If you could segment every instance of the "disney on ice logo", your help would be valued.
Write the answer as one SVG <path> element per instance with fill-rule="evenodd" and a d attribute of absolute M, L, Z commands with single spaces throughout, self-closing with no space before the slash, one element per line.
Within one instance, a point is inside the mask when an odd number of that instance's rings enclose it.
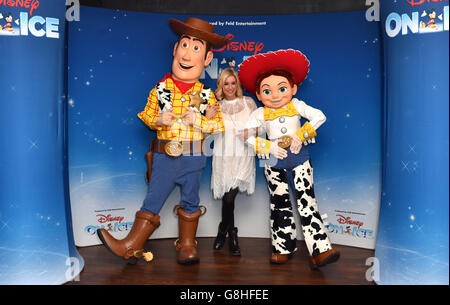
<path fill-rule="evenodd" d="M 33 16 L 34 12 L 40 7 L 41 2 L 37 0 L 0 0 L 0 35 L 7 36 L 25 36 L 44 37 L 56 39 L 60 38 L 59 30 L 60 20 L 57 18 L 37 16 Z M 79 1 L 66 0 L 66 6 L 69 6 L 66 12 L 66 19 L 69 21 L 79 21 Z M 21 10 L 20 12 L 13 13 L 10 10 L 14 8 Z M 8 11 L 1 13 L 6 10 Z"/>
<path fill-rule="evenodd" d="M 116 232 L 127 231 L 131 229 L 133 222 L 123 222 L 124 218 L 123 216 L 113 216 L 110 214 L 105 215 L 103 214 L 96 214 L 97 220 L 100 225 L 89 225 L 85 227 L 85 232 L 91 235 L 96 234 L 97 229 L 105 229 L 110 232 Z"/>
<path fill-rule="evenodd" d="M 338 214 L 335 216 L 340 217 L 337 219 L 338 223 L 343 224 L 355 225 L 359 228 L 358 229 L 365 223 L 359 221 L 355 221 L 350 218 L 352 217 L 346 217 L 342 215 Z"/>
<path fill-rule="evenodd" d="M 97 214 L 99 224 L 100 223 L 104 223 L 109 222 L 118 221 L 119 223 L 123 221 L 124 217 L 123 216 L 119 216 L 115 217 L 111 216 L 111 214 L 105 215 L 101 214 Z"/>
<path fill-rule="evenodd" d="M 250 52 L 251 55 L 242 57 L 242 61 L 251 56 L 252 55 L 256 55 L 264 49 L 264 42 L 248 41 L 231 41 L 236 37 L 232 34 L 228 34 L 224 36 L 231 40 L 227 45 L 222 47 L 218 49 L 212 49 L 213 52 L 218 53 L 225 51 L 238 52 Z M 216 80 L 218 76 L 223 68 L 228 68 L 230 63 L 233 62 L 233 67 L 235 66 L 236 62 L 233 57 L 229 58 L 225 58 L 220 56 L 216 54 L 212 60 L 209 66 L 205 67 L 205 68 L 200 77 L 200 79 L 204 79 L 207 74 L 211 79 Z"/>
<path fill-rule="evenodd" d="M 410 4 L 410 5 L 414 7 L 415 6 L 421 5 L 425 3 L 425 2 L 428 3 L 445 2 L 449 1 L 447 0 L 406 0 L 406 2 Z"/>
<path fill-rule="evenodd" d="M 22 8 L 29 9 L 29 13 L 31 17 L 33 15 L 33 11 L 37 9 L 40 5 L 40 2 L 36 0 L 0 0 L 0 5 L 2 5 L 5 7 L 11 7 L 9 8 L 16 7 L 20 7 Z"/>
<path fill-rule="evenodd" d="M 340 224 L 335 224 L 329 223 L 326 227 L 328 228 L 328 232 L 342 235 L 346 235 L 354 237 L 372 239 L 374 238 L 374 231 L 369 229 L 363 228 L 364 223 L 361 221 L 354 220 L 349 216 L 344 216 L 340 214 L 337 214 L 337 222 Z"/>
<path fill-rule="evenodd" d="M 235 52 L 241 52 L 243 51 L 252 52 L 253 55 L 255 55 L 262 51 L 264 47 L 264 43 L 260 42 L 250 41 L 244 41 L 240 42 L 236 41 L 231 41 L 235 38 L 233 34 L 227 34 L 225 37 L 229 39 L 230 41 L 227 45 L 219 49 L 213 49 L 214 52 L 230 51 Z"/>
<path fill-rule="evenodd" d="M 386 34 L 390 37 L 395 37 L 401 33 L 401 35 L 407 35 L 411 33 L 414 34 L 419 33 L 423 34 L 428 33 L 433 33 L 445 31 L 449 31 L 449 5 L 425 9 L 421 11 L 413 12 L 409 14 L 405 13 L 401 14 L 394 12 L 390 13 L 386 18 L 385 27 Z M 412 7 L 416 7 L 426 3 L 433 3 L 436 5 L 441 2 L 446 2 L 449 0 L 406 0 Z"/>

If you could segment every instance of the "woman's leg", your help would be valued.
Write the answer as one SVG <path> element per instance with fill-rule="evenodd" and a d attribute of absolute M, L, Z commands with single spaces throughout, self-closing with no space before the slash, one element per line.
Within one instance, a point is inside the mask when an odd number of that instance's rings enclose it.
<path fill-rule="evenodd" d="M 218 233 L 213 246 L 216 251 L 222 249 L 225 243 L 227 235 L 230 229 L 234 228 L 234 213 L 235 199 L 238 192 L 238 188 L 231 190 L 224 194 L 222 198 L 222 219 L 219 224 Z"/>
<path fill-rule="evenodd" d="M 228 230 L 226 229 L 230 228 L 234 227 L 234 217 L 235 199 L 238 193 L 238 188 L 234 188 L 236 189 L 232 189 L 226 193 L 224 195 L 222 199 L 222 227 L 223 231 Z"/>
<path fill-rule="evenodd" d="M 234 215 L 235 199 L 238 193 L 238 188 L 235 188 L 226 193 L 223 199 L 223 216 L 225 216 L 225 220 L 228 225 L 228 231 L 227 229 L 229 240 L 229 248 L 231 255 L 240 256 L 241 252 L 238 240 L 238 230 L 234 223 Z"/>

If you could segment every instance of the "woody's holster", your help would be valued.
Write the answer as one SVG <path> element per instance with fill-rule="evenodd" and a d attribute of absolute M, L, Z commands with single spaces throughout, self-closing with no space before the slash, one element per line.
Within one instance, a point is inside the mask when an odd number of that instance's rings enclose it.
<path fill-rule="evenodd" d="M 147 162 L 147 166 L 148 166 L 145 176 L 146 183 L 149 184 L 150 182 L 152 170 L 153 156 L 155 149 L 155 144 L 157 140 L 155 137 L 151 142 L 150 145 L 150 151 L 145 154 L 145 158 Z"/>

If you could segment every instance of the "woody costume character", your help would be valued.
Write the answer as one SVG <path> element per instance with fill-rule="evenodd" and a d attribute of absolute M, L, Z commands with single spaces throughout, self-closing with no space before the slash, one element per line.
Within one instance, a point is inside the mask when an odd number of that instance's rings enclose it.
<path fill-rule="evenodd" d="M 217 101 L 212 90 L 208 88 L 198 81 L 204 67 L 208 66 L 214 56 L 209 46 L 222 46 L 228 44 L 228 39 L 214 33 L 214 27 L 206 21 L 196 18 L 188 18 L 183 22 L 172 18 L 168 21 L 172 29 L 179 37 L 173 51 L 172 73 L 167 75 L 151 90 L 145 109 L 137 115 L 148 127 L 157 131 L 157 138 L 151 142 L 150 151 L 146 156 L 148 164 L 147 180 L 149 184 L 147 195 L 140 210 L 136 214 L 135 222 L 127 237 L 122 240 L 116 240 L 106 231 L 100 228 L 97 232 L 101 241 L 110 251 L 132 263 L 144 255 L 143 245 L 160 223 L 159 213 L 166 200 L 177 184 L 181 187 L 181 203 L 173 208 L 179 220 L 179 237 L 175 242 L 178 263 L 189 264 L 198 262 L 196 234 L 199 218 L 206 213 L 206 208 L 199 205 L 200 201 L 199 194 L 201 173 L 206 163 L 206 156 L 202 154 L 204 134 L 212 134 L 224 132 L 224 128 L 220 111 L 208 120 L 205 116 L 208 105 L 214 105 Z"/>
<path fill-rule="evenodd" d="M 247 59 L 240 65 L 239 76 L 242 86 L 249 92 L 254 93 L 265 106 L 254 111 L 246 125 L 247 129 L 260 128 L 266 132 L 268 139 L 253 135 L 248 138 L 247 143 L 252 146 L 258 155 L 264 155 L 269 154 L 271 159 L 265 165 L 265 175 L 267 180 L 270 197 L 270 220 L 272 247 L 271 263 L 279 264 L 287 262 L 292 255 L 297 250 L 296 233 L 296 226 L 289 194 L 289 183 L 293 184 L 295 196 L 305 242 L 310 255 L 310 267 L 315 268 L 337 261 L 339 257 L 339 251 L 333 249 L 326 232 L 315 198 L 313 180 L 313 170 L 310 160 L 308 149 L 304 146 L 315 141 L 317 130 L 326 120 L 325 115 L 320 111 L 293 97 L 297 92 L 297 88 L 306 77 L 309 71 L 309 60 L 299 51 L 290 49 L 256 55 Z M 303 117 L 309 120 L 301 126 L 300 121 Z"/>

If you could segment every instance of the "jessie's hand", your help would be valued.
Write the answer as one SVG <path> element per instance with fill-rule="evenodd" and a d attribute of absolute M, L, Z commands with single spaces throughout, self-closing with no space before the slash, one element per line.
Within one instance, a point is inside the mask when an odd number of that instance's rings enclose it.
<path fill-rule="evenodd" d="M 302 147 L 302 142 L 298 136 L 297 135 L 293 135 L 295 136 L 292 136 L 292 141 L 290 147 L 291 152 L 294 154 L 298 154 L 300 151 Z"/>
<path fill-rule="evenodd" d="M 270 151 L 270 153 L 276 157 L 276 158 L 281 160 L 282 159 L 286 158 L 288 154 L 287 155 L 287 151 L 279 146 L 278 143 L 279 140 L 276 140 L 271 142 Z"/>

